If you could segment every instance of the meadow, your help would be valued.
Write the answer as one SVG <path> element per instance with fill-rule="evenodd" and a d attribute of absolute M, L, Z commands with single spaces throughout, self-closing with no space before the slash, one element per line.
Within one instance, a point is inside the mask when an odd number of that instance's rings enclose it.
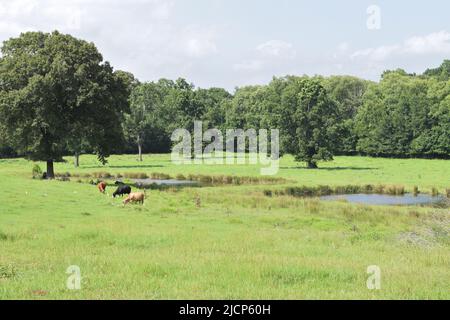
<path fill-rule="evenodd" d="M 122 206 L 122 199 L 112 199 L 113 187 L 107 188 L 108 195 L 103 195 L 83 178 L 101 172 L 119 175 L 136 173 L 178 175 L 196 174 L 259 177 L 259 167 L 247 165 L 174 165 L 168 155 L 145 155 L 143 163 L 130 155 L 110 156 L 107 166 L 101 166 L 94 156 L 82 156 L 80 168 L 74 168 L 72 157 L 55 166 L 56 173 L 70 172 L 70 181 L 31 179 L 33 163 L 22 159 L 0 159 L 0 299 L 450 299 L 450 212 L 448 208 L 410 206 L 373 206 L 321 201 L 316 198 L 297 198 L 286 195 L 269 197 L 263 193 L 267 189 L 280 189 L 292 186 L 333 186 L 374 184 L 401 185 L 410 193 L 416 187 L 422 192 L 432 193 L 433 188 L 443 194 L 450 186 L 450 160 L 386 159 L 362 157 L 336 157 L 334 161 L 320 164 L 318 170 L 309 170 L 289 156 L 283 157 L 277 177 L 280 181 L 267 184 L 224 185 L 161 190 L 148 190 L 145 205 Z M 381 290 L 367 289 L 367 266 L 378 265 L 381 270 Z M 68 266 L 79 266 L 82 278 L 80 290 L 69 290 L 66 285 Z"/>

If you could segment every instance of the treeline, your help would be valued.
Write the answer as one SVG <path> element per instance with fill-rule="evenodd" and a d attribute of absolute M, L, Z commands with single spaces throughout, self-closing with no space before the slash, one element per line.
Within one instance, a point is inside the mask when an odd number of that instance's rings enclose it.
<path fill-rule="evenodd" d="M 93 44 L 55 32 L 51 34 L 27 33 L 4 43 L 0 60 L 0 157 L 26 156 L 32 159 L 58 161 L 62 155 L 79 155 L 85 153 L 97 153 L 102 161 L 111 153 L 166 153 L 172 149 L 171 133 L 178 128 L 193 130 L 194 120 L 203 120 L 203 129 L 216 128 L 223 130 L 237 128 L 254 130 L 277 128 L 281 131 L 281 152 L 295 154 L 297 161 L 306 161 L 310 167 L 315 167 L 318 160 L 331 160 L 333 155 L 365 155 L 387 157 L 413 157 L 450 158 L 450 60 L 445 60 L 441 66 L 418 75 L 399 70 L 384 72 L 379 83 L 348 76 L 315 77 L 295 76 L 276 78 L 266 85 L 238 87 L 233 94 L 221 88 L 196 88 L 184 79 L 140 83 L 131 73 L 113 70 L 109 63 L 102 61 L 102 57 Z"/>
<path fill-rule="evenodd" d="M 450 60 L 446 60 L 439 68 L 426 70 L 422 75 L 409 74 L 402 70 L 388 71 L 384 72 L 379 83 L 365 80 L 350 76 L 312 77 L 313 78 L 291 76 L 275 78 L 267 85 L 249 86 L 238 88 L 233 95 L 221 88 L 197 89 L 183 79 L 172 81 L 163 79 L 156 82 L 142 83 L 134 82 L 130 100 L 131 113 L 127 115 L 124 125 L 127 143 L 124 152 L 135 153 L 140 144 L 143 152 L 168 152 L 171 147 L 170 135 L 175 128 L 193 129 L 193 120 L 202 120 L 205 128 L 218 128 L 224 131 L 228 128 L 256 129 L 265 128 L 280 128 L 285 139 L 296 139 L 295 130 L 300 127 L 311 126 L 311 130 L 328 131 L 326 139 L 322 143 L 332 154 L 351 155 L 357 154 L 386 157 L 413 157 L 448 158 L 450 154 Z M 299 97 L 306 83 L 315 83 L 324 90 L 325 98 L 314 94 L 311 99 L 322 99 L 326 105 L 312 113 L 304 114 L 309 124 L 294 123 L 288 109 L 298 110 L 300 103 L 293 100 Z M 317 138 L 305 136 L 302 137 L 318 143 Z M 289 151 L 285 140 L 284 151 Z M 318 105 L 317 101 L 312 101 L 310 105 Z"/>

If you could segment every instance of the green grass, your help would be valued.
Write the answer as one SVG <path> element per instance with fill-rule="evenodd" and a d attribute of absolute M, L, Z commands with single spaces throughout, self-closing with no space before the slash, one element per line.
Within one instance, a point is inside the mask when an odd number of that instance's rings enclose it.
<path fill-rule="evenodd" d="M 420 207 L 383 207 L 358 205 L 341 202 L 324 202 L 287 196 L 268 197 L 262 192 L 268 186 L 248 184 L 147 192 L 148 196 L 145 205 L 122 206 L 121 201 L 99 193 L 94 186 L 84 183 L 38 180 L 31 179 L 33 163 L 23 160 L 0 160 L 0 299 L 109 299 L 124 298 L 165 299 L 450 299 L 450 213 L 448 209 Z M 450 180 L 450 162 L 445 160 L 381 159 L 357 157 L 337 157 L 335 161 L 322 164 L 320 170 L 308 170 L 288 157 L 282 160 L 278 177 L 289 180 L 271 187 L 363 185 L 367 184 L 402 185 L 411 193 L 416 185 L 421 192 L 431 192 L 433 188 L 444 194 Z M 171 176 L 195 174 L 210 175 L 259 176 L 259 168 L 251 166 L 175 166 L 168 155 L 145 155 L 143 163 L 136 162 L 136 156 L 113 156 L 106 167 L 101 167 L 93 156 L 82 156 L 80 168 L 74 169 L 71 157 L 66 163 L 56 165 L 56 172 L 75 174 L 90 174 L 103 171 L 114 174 L 137 173 L 164 173 Z M 72 265 L 80 266 L 82 276 L 82 290 L 71 291 L 66 288 L 66 269 Z M 382 271 L 381 290 L 368 290 L 366 269 L 370 265 L 378 265 Z"/>

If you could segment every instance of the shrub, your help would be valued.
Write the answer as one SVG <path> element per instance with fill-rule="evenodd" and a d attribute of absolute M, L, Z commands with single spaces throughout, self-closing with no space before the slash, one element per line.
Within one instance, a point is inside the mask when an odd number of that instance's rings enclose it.
<path fill-rule="evenodd" d="M 35 164 L 32 169 L 32 175 L 33 179 L 42 179 L 42 173 L 43 175 L 41 167 L 37 164 Z"/>

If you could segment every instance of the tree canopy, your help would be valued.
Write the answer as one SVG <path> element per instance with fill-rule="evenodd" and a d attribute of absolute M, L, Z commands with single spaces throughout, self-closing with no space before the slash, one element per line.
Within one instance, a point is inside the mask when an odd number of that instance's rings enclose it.
<path fill-rule="evenodd" d="M 327 94 L 325 89 L 317 79 L 299 78 L 292 77 L 287 79 L 288 83 L 283 91 L 280 104 L 277 112 L 281 114 L 281 120 L 278 125 L 281 130 L 281 141 L 283 150 L 294 155 L 297 161 L 305 161 L 309 168 L 317 168 L 317 161 L 322 160 L 332 160 L 333 156 L 335 133 L 337 117 L 337 107 Z"/>
<path fill-rule="evenodd" d="M 151 82 L 139 82 L 130 72 L 113 70 L 109 63 L 104 61 L 94 44 L 59 33 L 28 32 L 4 42 L 1 49 L 0 68 L 0 157 L 20 155 L 30 159 L 48 161 L 51 175 L 53 161 L 60 161 L 65 154 L 78 155 L 83 152 L 96 153 L 103 163 L 111 152 L 124 153 L 148 153 L 169 152 L 171 148 L 170 136 L 175 129 L 184 128 L 192 132 L 196 120 L 203 120 L 203 129 L 281 129 L 281 153 L 293 153 L 298 161 L 305 161 L 312 169 L 321 160 L 330 160 L 335 154 L 393 157 L 427 157 L 450 158 L 450 60 L 445 60 L 439 67 L 426 70 L 423 74 L 413 74 L 401 69 L 384 71 L 378 83 L 350 76 L 310 77 L 287 76 L 273 79 L 269 84 L 240 87 L 233 94 L 221 88 L 197 88 L 183 77 L 176 80 L 162 79 Z"/>
<path fill-rule="evenodd" d="M 48 161 L 48 177 L 53 177 L 53 161 L 60 161 L 65 153 L 67 145 L 78 139 L 89 144 L 102 162 L 114 150 L 111 141 L 120 142 L 122 137 L 121 123 L 122 112 L 127 111 L 127 101 L 129 93 L 122 77 L 118 76 L 108 62 L 103 62 L 102 56 L 93 44 L 55 31 L 54 33 L 28 32 L 4 42 L 1 49 L 2 55 L 0 62 L 0 117 L 2 121 L 2 128 L 10 145 L 19 153 L 33 160 Z"/>

